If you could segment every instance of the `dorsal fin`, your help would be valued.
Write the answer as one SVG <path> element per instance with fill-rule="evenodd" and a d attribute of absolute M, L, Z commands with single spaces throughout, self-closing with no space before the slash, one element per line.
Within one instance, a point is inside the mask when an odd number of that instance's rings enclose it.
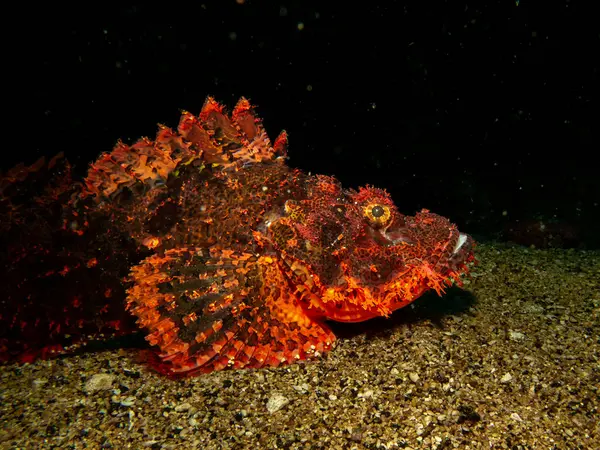
<path fill-rule="evenodd" d="M 169 175 L 181 164 L 186 164 L 193 159 L 200 159 L 208 164 L 217 164 L 224 167 L 234 164 L 258 163 L 276 160 L 286 156 L 287 142 L 287 134 L 283 131 L 272 146 L 259 118 L 254 115 L 254 109 L 246 98 L 240 98 L 230 117 L 226 114 L 225 107 L 208 96 L 198 117 L 184 110 L 176 131 L 161 124 L 155 139 L 142 138 L 130 146 L 119 141 L 111 152 L 102 154 L 91 166 L 84 183 L 83 197 L 94 196 L 98 202 L 112 198 L 127 188 L 137 192 L 152 189 L 165 183 Z M 133 189 L 138 184 L 143 185 L 142 189 Z"/>

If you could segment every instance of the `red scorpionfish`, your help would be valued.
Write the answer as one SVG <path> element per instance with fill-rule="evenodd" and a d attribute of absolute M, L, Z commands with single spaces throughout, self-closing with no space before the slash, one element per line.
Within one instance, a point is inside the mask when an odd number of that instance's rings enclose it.
<path fill-rule="evenodd" d="M 325 321 L 358 322 L 393 313 L 432 289 L 441 294 L 446 286 L 458 281 L 473 258 L 473 240 L 445 218 L 424 210 L 411 217 L 401 214 L 386 191 L 371 186 L 345 190 L 334 177 L 307 174 L 286 166 L 287 133 L 283 132 L 272 144 L 248 101 L 242 97 L 230 115 L 209 96 L 199 116 L 183 112 L 177 131 L 161 126 L 155 140 L 143 139 L 130 146 L 121 143 L 92 164 L 84 181 L 74 181 L 71 168 L 62 155 L 30 166 L 19 165 L 0 177 L 1 282 L 4 290 L 0 306 L 0 358 L 25 360 L 66 352 L 95 339 L 129 333 L 141 328 L 150 344 L 157 347 L 160 363 L 170 375 L 191 375 L 229 368 L 255 368 L 288 364 L 325 353 L 336 340 Z"/>

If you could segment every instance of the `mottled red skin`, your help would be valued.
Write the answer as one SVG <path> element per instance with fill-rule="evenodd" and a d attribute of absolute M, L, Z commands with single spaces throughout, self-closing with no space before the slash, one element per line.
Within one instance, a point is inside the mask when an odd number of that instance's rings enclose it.
<path fill-rule="evenodd" d="M 36 355 L 41 342 L 62 353 L 66 333 L 75 347 L 101 335 L 128 334 L 136 329 L 131 316 L 147 334 L 146 339 L 159 348 L 160 363 L 166 373 L 190 375 L 228 368 L 277 366 L 329 351 L 335 339 L 325 320 L 356 322 L 391 314 L 432 288 L 439 293 L 466 271 L 466 264 L 473 259 L 471 237 L 460 233 L 448 220 L 424 210 L 413 217 L 401 214 L 386 191 L 372 187 L 345 190 L 333 177 L 308 175 L 285 165 L 287 140 L 285 131 L 272 145 L 248 102 L 242 98 L 229 117 L 221 106 L 209 97 L 199 117 L 184 113 L 177 131 L 162 127 L 154 141 L 144 139 L 131 146 L 119 143 L 112 152 L 98 158 L 81 184 L 71 182 L 67 163 L 59 157 L 51 163 L 13 169 L 0 180 L 0 210 L 8 251 L 0 260 L 6 270 L 2 281 L 11 285 L 0 310 L 0 353 L 6 359 L 15 355 Z"/>

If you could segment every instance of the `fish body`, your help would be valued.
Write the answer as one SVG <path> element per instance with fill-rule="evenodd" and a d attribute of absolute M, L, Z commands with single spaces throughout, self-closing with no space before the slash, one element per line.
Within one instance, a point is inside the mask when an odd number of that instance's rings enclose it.
<path fill-rule="evenodd" d="M 468 263 L 473 260 L 473 240 L 445 218 L 424 210 L 411 217 L 400 213 L 386 190 L 368 186 L 356 190 L 344 188 L 334 177 L 308 174 L 286 165 L 287 136 L 284 131 L 272 143 L 249 102 L 242 98 L 230 114 L 210 96 L 198 117 L 184 111 L 177 130 L 161 126 L 155 140 L 143 139 L 130 146 L 119 142 L 111 152 L 99 156 L 81 182 L 73 181 L 68 163 L 61 157 L 29 167 L 19 165 L 0 179 L 0 210 L 6 251 L 2 255 L 4 283 L 13 282 L 0 306 L 0 355 L 34 352 L 42 341 L 51 351 L 65 352 L 64 335 L 68 335 L 73 348 L 96 336 L 126 334 L 142 328 L 149 343 L 156 347 L 165 372 L 174 375 L 191 375 L 229 368 L 253 368 L 288 364 L 325 353 L 336 340 L 326 321 L 358 322 L 393 313 L 432 289 L 440 293 L 468 270 Z"/>

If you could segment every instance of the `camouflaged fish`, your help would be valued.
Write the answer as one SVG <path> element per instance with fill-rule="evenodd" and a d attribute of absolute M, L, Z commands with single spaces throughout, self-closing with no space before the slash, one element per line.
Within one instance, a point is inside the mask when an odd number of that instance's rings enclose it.
<path fill-rule="evenodd" d="M 471 236 L 461 233 L 445 218 L 424 210 L 411 217 L 401 214 L 386 191 L 371 186 L 345 190 L 334 177 L 307 174 L 286 166 L 287 133 L 283 132 L 272 144 L 248 101 L 242 98 L 229 115 L 210 97 L 197 117 L 185 111 L 176 131 L 162 126 L 154 140 L 143 139 L 130 146 L 121 143 L 92 164 L 84 181 L 74 183 L 71 168 L 62 155 L 30 166 L 19 165 L 0 178 L 0 212 L 2 284 L 5 288 L 0 309 L 0 353 L 6 361 L 16 355 L 45 356 L 68 351 L 92 339 L 130 333 L 140 327 L 157 351 L 167 373 L 191 375 L 229 368 L 255 368 L 293 363 L 328 351 L 336 339 L 326 321 L 358 322 L 393 313 L 431 289 L 441 294 L 445 286 L 459 281 L 473 257 Z"/>

